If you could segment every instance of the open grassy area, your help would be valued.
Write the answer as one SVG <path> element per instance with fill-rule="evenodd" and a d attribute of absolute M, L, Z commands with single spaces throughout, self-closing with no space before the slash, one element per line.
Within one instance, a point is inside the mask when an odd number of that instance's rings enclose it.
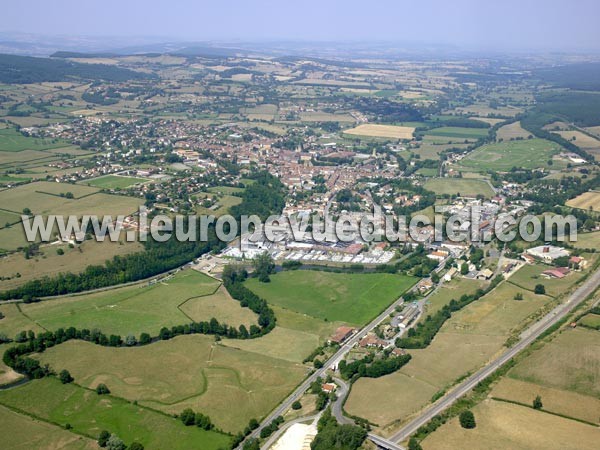
<path fill-rule="evenodd" d="M 81 273 L 87 266 L 101 264 L 115 256 L 120 256 L 140 251 L 144 248 L 139 242 L 125 242 L 121 243 L 108 241 L 100 242 L 93 240 L 88 240 L 72 249 L 66 244 L 42 246 L 39 254 L 27 259 L 23 253 L 14 253 L 0 259 L 0 272 L 8 279 L 0 280 L 0 290 L 4 290 L 14 288 L 34 279 L 38 279 L 47 276 L 55 276 L 61 273 Z M 59 248 L 63 250 L 63 255 L 56 254 Z"/>
<path fill-rule="evenodd" d="M 0 204 L 3 210 L 20 215 L 25 208 L 29 208 L 34 215 L 46 215 L 51 214 L 67 216 L 71 215 L 80 216 L 84 214 L 94 214 L 99 216 L 110 215 L 114 217 L 118 215 L 128 215 L 136 211 L 142 203 L 141 199 L 125 196 L 100 193 L 98 189 L 88 186 L 62 183 L 36 182 L 0 191 Z M 13 250 L 28 244 L 21 224 L 16 224 L 9 228 L 0 228 L 0 249 Z M 66 198 L 67 193 L 72 193 L 73 198 Z"/>
<path fill-rule="evenodd" d="M 24 136 L 13 128 L 6 128 L 4 129 L 0 129 L 0 152 L 19 152 L 25 150 L 44 150 L 54 148 L 63 147 L 67 144 L 63 141 L 56 139 L 47 139 L 28 137 Z"/>
<path fill-rule="evenodd" d="M 227 213 L 231 207 L 240 204 L 242 201 L 241 197 L 229 195 L 219 195 L 212 193 L 202 193 L 198 194 L 198 198 L 214 198 L 216 195 L 217 199 L 216 204 L 209 208 L 207 208 L 200 206 L 196 206 L 195 210 L 198 215 L 211 215 L 220 216 Z"/>
<path fill-rule="evenodd" d="M 488 135 L 489 129 L 485 128 L 475 128 L 453 127 L 441 127 L 439 128 L 435 128 L 426 132 L 428 136 L 445 137 L 467 139 L 478 139 L 484 137 Z"/>
<path fill-rule="evenodd" d="M 573 208 L 588 210 L 596 211 L 600 211 L 600 192 L 596 191 L 590 191 L 582 194 L 566 202 L 566 205 Z"/>
<path fill-rule="evenodd" d="M 433 179 L 428 179 L 424 186 L 425 188 L 434 192 L 438 195 L 449 195 L 474 196 L 481 194 L 489 198 L 493 196 L 494 192 L 488 183 L 484 181 L 476 179 L 452 178 L 437 178 Z"/>
<path fill-rule="evenodd" d="M 389 125 L 369 124 L 362 124 L 350 129 L 344 130 L 344 133 L 354 136 L 359 136 L 378 137 L 396 139 L 412 139 L 414 131 L 414 127 L 409 127 Z"/>
<path fill-rule="evenodd" d="M 460 164 L 465 167 L 484 171 L 488 170 L 503 171 L 507 171 L 514 167 L 529 169 L 542 168 L 547 168 L 549 160 L 560 151 L 560 147 L 553 142 L 541 139 L 527 139 L 529 140 L 511 141 L 491 144 L 487 144 L 477 148 L 463 159 L 461 160 Z M 551 166 L 556 168 L 556 162 Z"/>
<path fill-rule="evenodd" d="M 34 330 L 36 333 L 44 330 L 28 319 L 21 313 L 17 304 L 1 304 L 0 311 L 4 316 L 0 321 L 0 334 L 12 339 L 21 331 L 26 330 Z M 0 385 L 8 384 L 22 377 L 17 373 L 3 363 L 0 357 Z M 15 344 L 0 344 L 0 355 L 3 355 L 5 350 Z"/>
<path fill-rule="evenodd" d="M 581 328 L 563 330 L 557 337 L 534 352 L 507 373 L 509 377 L 528 382 L 552 388 L 567 390 L 600 399 L 600 335 L 597 331 Z"/>
<path fill-rule="evenodd" d="M 596 314 L 590 314 L 587 314 L 578 321 L 581 325 L 596 329 L 600 329 L 600 315 Z"/>
<path fill-rule="evenodd" d="M 533 291 L 536 285 L 540 284 L 544 285 L 547 294 L 555 297 L 563 293 L 582 278 L 584 272 L 576 272 L 572 271 L 562 279 L 549 279 L 541 275 L 542 272 L 553 267 L 539 263 L 534 265 L 526 264 L 510 277 L 510 283 L 528 290 Z"/>
<path fill-rule="evenodd" d="M 496 137 L 497 141 L 501 140 L 505 141 L 509 141 L 512 139 L 526 139 L 532 134 L 521 127 L 521 125 L 519 121 L 500 127 L 497 132 Z"/>
<path fill-rule="evenodd" d="M 600 231 L 595 232 L 587 233 L 578 233 L 577 239 L 578 240 L 572 243 L 575 247 L 580 248 L 596 248 L 600 247 Z"/>
<path fill-rule="evenodd" d="M 406 276 L 386 274 L 351 274 L 301 270 L 284 272 L 273 275 L 270 283 L 261 283 L 255 278 L 249 279 L 246 286 L 272 304 L 284 307 L 291 310 L 329 321 L 341 321 L 357 325 L 365 324 L 396 299 L 415 283 L 414 279 Z"/>
<path fill-rule="evenodd" d="M 505 281 L 489 294 L 456 313 L 447 321 L 427 348 L 418 350 L 408 350 L 413 357 L 409 363 L 399 371 L 377 379 L 361 378 L 354 385 L 345 407 L 349 413 L 365 418 L 384 427 L 389 424 L 406 419 L 411 414 L 419 410 L 429 402 L 434 393 L 447 387 L 466 374 L 482 366 L 501 350 L 511 332 L 550 300 L 548 297 L 537 297 L 527 291 L 523 292 L 524 300 L 520 301 L 513 300 L 516 289 Z"/>
<path fill-rule="evenodd" d="M 15 412 L 5 407 L 0 406 L 0 421 L 2 429 L 5 431 L 2 436 L 2 444 L 4 448 L 16 450 L 45 449 L 86 450 L 92 450 L 97 448 L 96 442 L 88 438 L 74 434 L 66 430 L 55 425 L 49 424 Z"/>
<path fill-rule="evenodd" d="M 179 413 L 187 407 L 207 413 L 218 426 L 227 431 L 236 432 L 241 431 L 251 418 L 261 418 L 289 393 L 305 375 L 305 368 L 295 363 L 219 345 L 215 343 L 214 337 L 201 335 L 187 335 L 141 347 L 125 348 L 102 347 L 83 341 L 70 341 L 50 349 L 40 355 L 41 360 L 55 368 L 67 368 L 77 381 L 85 387 L 94 387 L 101 382 L 106 383 L 114 394 L 168 413 Z"/>
<path fill-rule="evenodd" d="M 216 187 L 211 187 L 207 189 L 208 192 L 220 194 L 224 194 L 228 195 L 231 194 L 240 193 L 244 191 L 244 189 L 243 188 L 227 186 L 214 186 Z"/>
<path fill-rule="evenodd" d="M 62 183 L 40 182 L 35 182 L 0 192 L 0 203 L 3 209 L 20 214 L 24 208 L 28 208 L 35 214 L 62 214 L 66 215 L 73 214 L 79 215 L 86 214 L 96 214 L 100 215 L 107 214 L 128 214 L 134 211 L 142 201 L 135 198 L 115 195 L 101 194 L 97 188 L 82 185 Z M 66 198 L 67 193 L 71 193 L 74 198 Z"/>
<path fill-rule="evenodd" d="M 277 320 L 277 327 L 269 334 L 259 339 L 245 340 L 223 340 L 224 345 L 242 350 L 298 363 L 302 362 L 318 345 L 322 345 L 333 333 L 336 328 L 342 324 L 341 322 L 328 322 L 303 314 L 298 313 L 272 304 Z"/>
<path fill-rule="evenodd" d="M 483 287 L 485 283 L 481 281 L 464 278 L 455 278 L 450 282 L 445 284 L 427 300 L 426 307 L 426 314 L 432 315 L 448 303 L 453 299 L 457 300 L 463 295 L 471 295 L 479 288 Z"/>
<path fill-rule="evenodd" d="M 124 189 L 139 183 L 142 183 L 148 181 L 145 179 L 125 176 L 115 175 L 106 175 L 104 176 L 84 181 L 85 184 L 103 189 Z"/>
<path fill-rule="evenodd" d="M 152 285 L 143 284 L 114 289 L 96 293 L 65 297 L 21 306 L 23 313 L 36 323 L 48 330 L 55 330 L 61 327 L 75 326 L 76 328 L 99 329 L 107 334 L 114 333 L 124 336 L 131 334 L 138 336 L 142 331 L 157 335 L 161 327 L 186 324 L 193 321 L 210 320 L 214 315 L 219 320 L 229 319 L 231 325 L 248 324 L 255 315 L 246 308 L 240 307 L 238 302 L 230 298 L 226 292 L 218 291 L 219 282 L 192 269 L 179 273 L 172 278 Z"/>
<path fill-rule="evenodd" d="M 510 449 L 533 450 L 543 449 L 550 450 L 561 450 L 568 449 L 589 450 L 596 449 L 600 433 L 600 429 L 596 427 L 521 406 L 492 400 L 487 400 L 472 409 L 478 426 L 474 429 L 469 430 L 461 427 L 457 417 L 451 420 L 425 439 L 422 443 L 423 450 L 453 450 L 459 448 L 478 450 L 491 450 Z"/>
<path fill-rule="evenodd" d="M 566 390 L 553 388 L 508 377 L 504 377 L 495 385 L 490 395 L 495 398 L 517 402 L 526 405 L 531 406 L 534 399 L 539 395 L 543 403 L 543 410 L 596 424 L 600 421 L 600 398 L 580 394 Z"/>
<path fill-rule="evenodd" d="M 211 450 L 227 445 L 230 438 L 220 433 L 202 430 L 197 427 L 186 427 L 176 419 L 111 396 L 99 396 L 94 392 L 73 384 L 63 385 L 54 377 L 33 381 L 19 388 L 0 392 L 0 403 L 40 418 L 63 426 L 68 423 L 78 432 L 96 438 L 102 429 L 111 430 L 127 443 L 138 441 L 148 449 L 180 449 L 199 448 Z"/>

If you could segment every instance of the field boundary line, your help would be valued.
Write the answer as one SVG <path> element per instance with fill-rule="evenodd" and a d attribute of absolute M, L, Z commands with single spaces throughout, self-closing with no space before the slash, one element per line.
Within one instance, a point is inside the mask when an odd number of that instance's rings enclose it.
<path fill-rule="evenodd" d="M 600 428 L 600 425 L 581 419 L 577 418 L 564 414 L 548 410 L 543 408 L 539 409 L 535 409 L 531 405 L 521 402 L 513 400 L 505 399 L 500 397 L 492 396 L 491 398 L 492 400 L 521 406 L 527 408 L 545 413 L 556 416 L 566 419 L 575 421 L 586 424 L 592 426 L 596 428 Z"/>

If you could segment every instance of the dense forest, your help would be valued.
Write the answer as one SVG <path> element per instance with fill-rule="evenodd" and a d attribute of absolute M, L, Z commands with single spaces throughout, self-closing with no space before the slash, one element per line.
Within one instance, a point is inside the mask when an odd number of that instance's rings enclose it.
<path fill-rule="evenodd" d="M 533 76 L 545 82 L 551 83 L 557 87 L 589 91 L 600 91 L 600 63 L 580 63 L 556 67 L 540 69 L 533 72 Z"/>
<path fill-rule="evenodd" d="M 53 82 L 66 81 L 72 79 L 101 80 L 116 82 L 153 78 L 154 76 L 143 73 L 104 64 L 84 64 L 63 60 L 12 55 L 0 54 L 0 83 L 18 83 L 22 84 L 44 82 Z"/>

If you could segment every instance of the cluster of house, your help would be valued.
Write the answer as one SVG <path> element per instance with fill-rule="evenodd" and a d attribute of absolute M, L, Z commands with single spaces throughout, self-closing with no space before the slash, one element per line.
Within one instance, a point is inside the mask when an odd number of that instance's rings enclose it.
<path fill-rule="evenodd" d="M 527 249 L 521 256 L 526 263 L 532 264 L 539 261 L 549 264 L 553 263 L 560 258 L 568 258 L 567 265 L 560 267 L 556 267 L 548 269 L 542 272 L 542 275 L 548 278 L 561 279 L 568 275 L 573 270 L 581 270 L 587 267 L 588 261 L 584 258 L 580 256 L 571 256 L 568 250 L 561 247 L 550 245 L 543 245 Z"/>

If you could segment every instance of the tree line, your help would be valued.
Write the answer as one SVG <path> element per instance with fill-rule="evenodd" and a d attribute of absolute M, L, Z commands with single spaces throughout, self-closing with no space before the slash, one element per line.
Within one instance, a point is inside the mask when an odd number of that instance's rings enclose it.
<path fill-rule="evenodd" d="M 492 280 L 489 286 L 484 289 L 478 289 L 474 294 L 461 296 L 459 300 L 452 299 L 448 304 L 432 315 L 428 315 L 424 321 L 418 323 L 416 327 L 409 329 L 407 336 L 396 339 L 395 343 L 396 347 L 412 349 L 422 349 L 427 347 L 431 342 L 444 323 L 452 316 L 452 313 L 458 311 L 487 294 L 499 284 L 503 279 L 501 275 Z"/>
<path fill-rule="evenodd" d="M 74 327 L 60 328 L 54 332 L 46 331 L 37 334 L 31 330 L 20 332 L 15 339 L 18 344 L 7 349 L 3 356 L 4 363 L 18 372 L 35 379 L 42 378 L 53 373 L 48 366 L 42 366 L 38 360 L 25 356 L 32 353 L 40 353 L 51 347 L 73 339 L 88 341 L 101 346 L 116 347 L 139 345 L 146 345 L 159 340 L 168 340 L 179 335 L 198 334 L 203 334 L 227 337 L 231 339 L 250 339 L 262 336 L 268 333 L 275 327 L 276 319 L 274 313 L 265 300 L 259 297 L 241 284 L 245 278 L 243 275 L 236 275 L 231 278 L 225 280 L 225 285 L 232 297 L 240 302 L 240 306 L 248 308 L 258 315 L 258 326 L 253 324 L 248 328 L 242 324 L 237 328 L 220 322 L 215 318 L 205 321 L 175 326 L 168 328 L 164 326 L 156 337 L 151 337 L 149 333 L 141 333 L 139 340 L 132 339 L 129 335 L 124 341 L 120 335 L 107 335 L 98 330 L 78 329 Z"/>
<path fill-rule="evenodd" d="M 339 364 L 339 371 L 344 379 L 355 381 L 360 377 L 377 378 L 395 372 L 408 363 L 411 359 L 411 355 L 409 354 L 392 357 L 385 353 L 382 359 L 375 359 L 374 355 L 370 354 L 362 359 L 348 363 L 343 359 Z"/>

